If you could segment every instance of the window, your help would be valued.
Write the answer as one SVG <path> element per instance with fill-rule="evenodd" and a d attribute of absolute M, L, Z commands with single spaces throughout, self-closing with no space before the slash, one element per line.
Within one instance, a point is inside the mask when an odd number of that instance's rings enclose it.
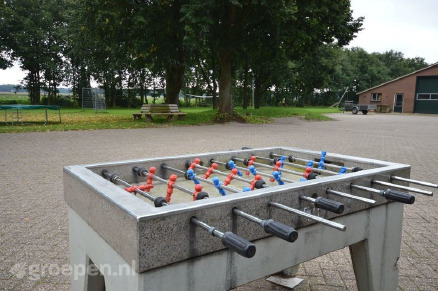
<path fill-rule="evenodd" d="M 438 100 L 438 93 L 417 93 L 417 100 Z"/>
<path fill-rule="evenodd" d="M 381 101 L 382 93 L 371 93 L 371 101 Z"/>

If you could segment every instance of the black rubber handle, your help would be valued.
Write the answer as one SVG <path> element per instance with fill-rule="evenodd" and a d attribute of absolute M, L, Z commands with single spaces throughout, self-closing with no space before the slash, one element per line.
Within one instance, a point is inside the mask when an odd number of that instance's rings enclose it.
<path fill-rule="evenodd" d="M 381 192 L 381 196 L 385 197 L 386 199 L 403 203 L 408 204 L 413 204 L 415 201 L 415 196 L 409 194 L 404 192 L 388 189 L 386 190 L 382 190 Z"/>
<path fill-rule="evenodd" d="M 264 180 L 262 178 L 261 180 L 257 180 L 255 183 L 255 187 L 256 189 L 260 189 L 264 188 L 264 187 L 266 184 Z"/>
<path fill-rule="evenodd" d="M 104 169 L 103 169 L 101 173 L 101 174 L 105 179 L 110 180 L 110 177 L 111 175 L 108 170 Z"/>
<path fill-rule="evenodd" d="M 196 200 L 199 200 L 209 198 L 209 194 L 206 192 L 202 192 L 204 191 L 200 192 L 196 195 Z"/>
<path fill-rule="evenodd" d="M 140 168 L 136 166 L 135 165 L 132 169 L 134 173 L 141 177 L 146 177 L 146 174 L 147 172 L 145 168 Z"/>
<path fill-rule="evenodd" d="M 166 205 L 167 204 L 167 200 L 163 197 L 157 197 L 154 199 L 154 203 L 155 207 L 161 207 Z"/>
<path fill-rule="evenodd" d="M 256 249 L 255 245 L 243 238 L 229 231 L 224 233 L 221 239 L 222 243 L 230 249 L 247 258 L 251 258 L 255 255 Z"/>
<path fill-rule="evenodd" d="M 344 205 L 342 203 L 328 199 L 321 197 L 317 197 L 315 203 L 314 203 L 316 207 L 332 212 L 339 214 L 343 213 L 344 209 Z"/>
<path fill-rule="evenodd" d="M 115 178 L 117 178 L 117 175 L 115 174 L 111 174 L 108 170 L 104 169 L 103 169 L 101 173 L 104 178 L 114 183 L 115 182 Z"/>
<path fill-rule="evenodd" d="M 314 172 L 310 172 L 312 173 L 309 173 L 308 178 L 308 180 L 312 180 L 317 178 L 318 176 L 318 174 Z"/>
<path fill-rule="evenodd" d="M 268 220 L 263 221 L 263 225 L 265 232 L 272 234 L 280 238 L 289 242 L 294 242 L 298 237 L 298 233 L 294 228 L 279 222 L 275 221 L 271 219 L 266 219 Z"/>

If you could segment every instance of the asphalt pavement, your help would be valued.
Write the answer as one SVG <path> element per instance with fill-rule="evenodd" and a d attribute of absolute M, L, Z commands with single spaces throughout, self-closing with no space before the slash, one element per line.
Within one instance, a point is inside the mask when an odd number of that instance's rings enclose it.
<path fill-rule="evenodd" d="M 438 183 L 438 115 L 396 114 L 361 114 L 342 113 L 329 115 L 334 121 L 306 121 L 299 118 L 283 118 L 268 124 L 245 124 L 235 123 L 201 126 L 168 127 L 137 129 L 0 134 L 0 167 L 1 171 L 0 218 L 0 290 L 69 290 L 67 206 L 63 197 L 62 171 L 64 166 L 185 154 L 239 149 L 244 146 L 253 147 L 283 146 L 309 149 L 410 164 L 412 178 Z M 401 254 L 399 262 L 399 290 L 438 290 L 438 198 L 417 195 L 415 204 L 405 206 Z M 301 264 L 296 275 L 305 280 L 294 290 L 357 290 L 348 249 L 343 249 Z M 289 290 L 262 279 L 237 288 L 237 290 Z"/>

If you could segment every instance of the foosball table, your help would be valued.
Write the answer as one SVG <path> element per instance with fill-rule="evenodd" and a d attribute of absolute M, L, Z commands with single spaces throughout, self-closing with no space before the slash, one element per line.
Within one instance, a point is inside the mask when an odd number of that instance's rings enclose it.
<path fill-rule="evenodd" d="M 436 184 L 410 179 L 410 165 L 294 148 L 272 147 L 197 154 L 64 167 L 64 187 L 65 199 L 69 207 L 69 242 L 72 271 L 71 290 L 228 290 L 265 276 L 286 270 L 303 262 L 349 246 L 358 290 L 396 290 L 398 279 L 397 263 L 400 253 L 403 212 L 404 204 L 414 204 L 416 194 L 432 196 L 432 191 L 411 187 L 410 183 L 437 188 Z"/>

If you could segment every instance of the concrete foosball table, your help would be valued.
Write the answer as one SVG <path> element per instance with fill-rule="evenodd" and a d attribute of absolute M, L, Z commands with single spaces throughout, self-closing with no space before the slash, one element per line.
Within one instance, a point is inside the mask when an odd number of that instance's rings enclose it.
<path fill-rule="evenodd" d="M 348 169 L 359 167 L 364 170 L 337 175 L 320 175 L 317 179 L 279 185 L 267 181 L 268 187 L 248 192 L 229 193 L 225 196 L 215 195 L 215 187 L 205 188 L 210 194 L 210 198 L 194 201 L 185 193 L 175 193 L 170 202 L 159 208 L 139 195 L 133 195 L 114 183 L 118 179 L 132 183 L 143 183 L 145 179 L 133 173 L 133 167 L 157 167 L 157 175 L 167 180 L 172 173 L 161 165 L 186 171 L 188 162 L 198 158 L 207 166 L 211 160 L 224 161 L 246 159 L 254 155 L 267 157 L 280 156 L 298 156 L 304 160 L 319 160 L 321 153 L 300 149 L 275 147 L 271 148 L 251 149 L 88 165 L 69 166 L 64 168 L 64 187 L 65 199 L 69 207 L 69 232 L 70 262 L 72 266 L 71 290 L 228 290 L 342 248 L 349 246 L 358 290 L 396 290 L 398 279 L 397 264 L 400 252 L 403 212 L 403 203 L 393 201 L 381 196 L 386 188 L 372 181 L 381 181 L 407 187 L 407 182 L 393 179 L 397 177 L 409 178 L 411 169 L 408 165 L 334 154 L 325 155 L 326 169 L 344 166 Z M 266 232 L 263 227 L 236 214 L 235 209 L 239 209 L 262 219 L 271 219 L 283 225 L 294 227 L 299 236 L 290 242 Z M 344 212 L 339 214 L 317 208 L 302 196 L 329 198 L 343 204 Z M 256 253 L 246 253 L 246 257 L 226 246 L 225 238 L 219 239 L 212 236 L 229 231 L 237 235 L 242 241 L 229 242 L 228 246 L 237 243 L 236 248 L 249 248 Z M 373 201 L 372 204 L 346 197 L 328 194 L 327 189 L 340 191 Z M 150 195 L 161 196 L 165 194 L 167 185 L 157 183 L 150 191 Z M 314 218 L 286 211 L 290 208 L 300 210 L 305 214 L 322 218 L 320 223 Z M 187 187 L 193 181 L 186 181 L 180 174 L 176 182 Z M 379 189 L 381 195 L 360 189 L 361 186 Z M 414 203 L 414 197 L 404 193 L 403 199 L 409 204 Z M 210 227 L 203 228 L 193 222 L 193 217 Z M 117 174 L 105 179 L 104 171 Z"/>

